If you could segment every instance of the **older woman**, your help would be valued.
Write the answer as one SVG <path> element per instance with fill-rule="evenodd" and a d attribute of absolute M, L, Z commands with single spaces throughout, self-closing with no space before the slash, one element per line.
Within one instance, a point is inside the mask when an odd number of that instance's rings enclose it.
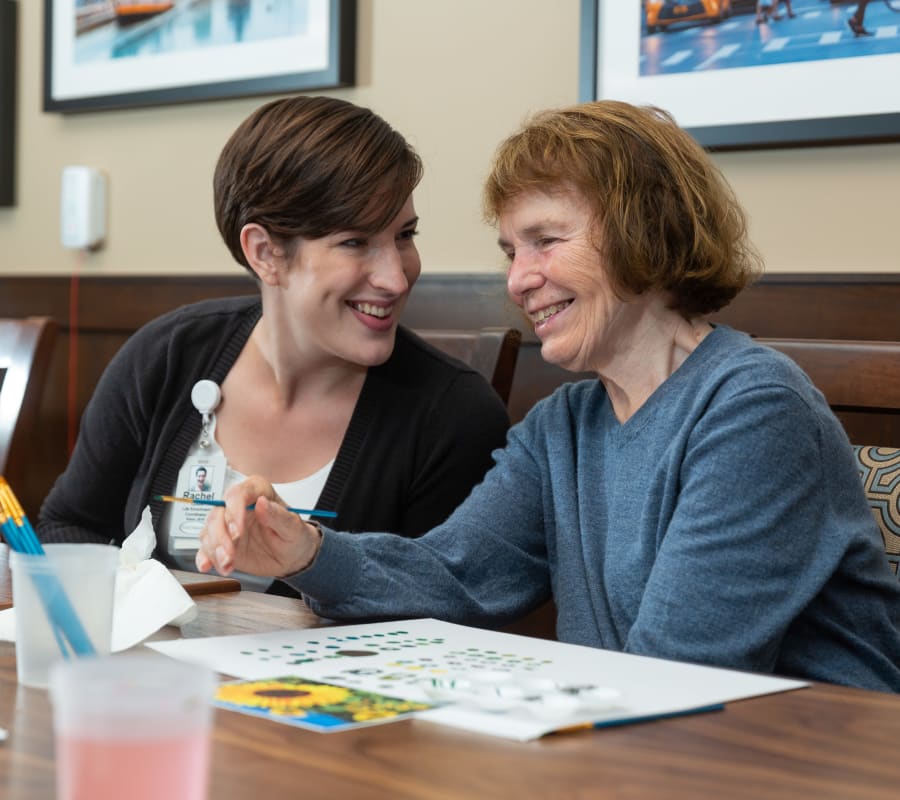
<path fill-rule="evenodd" d="M 213 180 L 217 226 L 234 259 L 251 273 L 259 292 L 246 297 L 211 300 L 179 309 L 150 323 L 130 339 L 109 365 L 85 413 L 73 458 L 42 507 L 38 532 L 43 541 L 119 541 L 136 526 L 149 503 L 158 540 L 157 557 L 172 566 L 192 569 L 206 507 L 158 502 L 157 495 L 211 500 L 250 475 L 264 475 L 291 505 L 336 512 L 335 524 L 349 531 L 369 526 L 415 538 L 446 519 L 491 465 L 491 452 L 504 443 L 509 421 L 502 401 L 480 374 L 434 349 L 398 323 L 421 268 L 415 241 L 418 223 L 412 194 L 422 174 L 421 160 L 404 138 L 372 111 L 335 98 L 296 96 L 258 107 L 234 132 L 220 154 Z M 247 585 L 269 588 L 269 575 Z"/>
<path fill-rule="evenodd" d="M 503 624 L 553 596 L 558 609 L 557 632 L 562 641 L 685 661 L 797 676 L 884 690 L 900 690 L 900 587 L 890 572 L 842 428 L 810 381 L 791 361 L 734 330 L 709 324 L 705 316 L 727 304 L 757 272 L 757 260 L 746 240 L 744 214 L 705 152 L 662 111 L 614 102 L 599 102 L 540 114 L 500 146 L 485 192 L 487 215 L 499 222 L 500 246 L 509 260 L 508 291 L 532 322 L 546 360 L 574 371 L 594 370 L 599 378 L 563 385 L 511 430 L 496 465 L 448 521 L 414 542 L 374 534 L 354 537 L 309 525 L 286 511 L 268 483 L 255 477 L 229 491 L 226 507 L 209 518 L 197 566 L 227 573 L 234 567 L 275 574 L 302 592 L 316 611 L 331 618 L 429 616 L 466 623 Z"/>

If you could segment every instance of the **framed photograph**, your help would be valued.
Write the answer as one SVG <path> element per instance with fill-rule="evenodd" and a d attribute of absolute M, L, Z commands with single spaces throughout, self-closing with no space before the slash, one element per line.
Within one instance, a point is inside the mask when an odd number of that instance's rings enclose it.
<path fill-rule="evenodd" d="M 719 150 L 900 141 L 900 93 L 892 76 L 900 75 L 900 0 L 845 2 L 838 0 L 769 0 L 758 17 L 754 0 L 582 0 L 580 84 L 580 100 L 617 99 L 637 104 L 651 104 L 666 109 L 708 149 Z"/>
<path fill-rule="evenodd" d="M 353 85 L 355 78 L 356 0 L 45 0 L 44 71 L 44 110 L 66 112 L 131 107 L 326 89 Z"/>
<path fill-rule="evenodd" d="M 17 2 L 13 0 L 0 0 L 0 206 L 12 206 L 15 202 L 15 170 L 16 94 L 17 30 Z"/>

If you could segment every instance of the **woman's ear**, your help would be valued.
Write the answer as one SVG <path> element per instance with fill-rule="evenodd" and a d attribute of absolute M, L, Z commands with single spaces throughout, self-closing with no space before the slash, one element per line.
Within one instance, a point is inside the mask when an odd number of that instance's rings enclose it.
<path fill-rule="evenodd" d="M 275 244 L 267 230 L 262 226 L 256 223 L 249 223 L 243 226 L 240 235 L 240 241 L 243 253 L 249 265 L 260 281 L 271 286 L 280 286 L 280 277 L 284 264 L 284 254 L 283 249 Z"/>

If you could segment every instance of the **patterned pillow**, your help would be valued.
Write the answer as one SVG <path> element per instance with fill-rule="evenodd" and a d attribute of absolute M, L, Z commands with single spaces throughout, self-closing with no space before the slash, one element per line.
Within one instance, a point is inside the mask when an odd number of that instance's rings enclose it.
<path fill-rule="evenodd" d="M 885 549 L 893 571 L 897 574 L 900 561 L 900 449 L 868 446 L 858 446 L 854 448 L 861 477 L 863 481 L 866 495 L 884 540 Z"/>

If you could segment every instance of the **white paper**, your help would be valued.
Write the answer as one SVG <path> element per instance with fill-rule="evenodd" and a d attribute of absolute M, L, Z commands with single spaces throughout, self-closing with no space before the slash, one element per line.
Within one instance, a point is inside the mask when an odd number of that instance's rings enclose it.
<path fill-rule="evenodd" d="M 520 709 L 498 712 L 452 704 L 419 714 L 419 718 L 524 742 L 565 727 L 586 723 L 608 724 L 680 713 L 765 694 L 800 688 L 805 682 L 656 659 L 461 626 L 430 619 L 406 621 L 147 643 L 150 647 L 175 658 L 208 666 L 219 672 L 245 679 L 262 679 L 293 675 L 430 703 L 425 687 L 429 679 L 505 673 L 515 679 L 604 687 L 618 693 L 618 700 L 603 710 L 542 719 Z"/>

